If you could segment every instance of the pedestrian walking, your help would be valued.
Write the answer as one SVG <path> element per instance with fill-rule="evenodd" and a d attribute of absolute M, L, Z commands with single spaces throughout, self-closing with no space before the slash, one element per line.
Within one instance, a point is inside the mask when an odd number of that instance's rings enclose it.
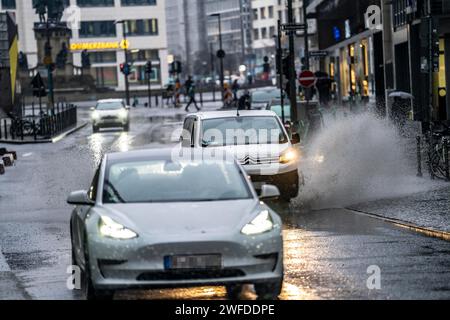
<path fill-rule="evenodd" d="M 137 97 L 135 96 L 134 95 L 133 102 L 132 106 L 135 108 L 138 106 L 139 102 Z"/>
<path fill-rule="evenodd" d="M 195 97 L 195 87 L 193 83 L 189 86 L 188 92 L 187 90 L 187 95 L 189 99 L 188 103 L 185 109 L 187 113 L 188 111 L 189 113 L 189 107 L 192 105 L 190 104 L 194 104 L 194 105 L 198 112 L 200 109 L 197 104 Z"/>
<path fill-rule="evenodd" d="M 238 92 L 240 88 L 240 86 L 237 79 L 233 82 L 231 89 L 232 89 L 233 97 L 234 101 L 237 101 L 238 99 Z"/>

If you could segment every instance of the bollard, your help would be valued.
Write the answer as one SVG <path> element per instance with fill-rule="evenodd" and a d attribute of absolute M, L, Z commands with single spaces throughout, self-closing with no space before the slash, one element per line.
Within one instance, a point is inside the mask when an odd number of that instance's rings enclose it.
<path fill-rule="evenodd" d="M 444 161 L 446 176 L 447 181 L 450 181 L 450 170 L 449 151 L 449 139 L 446 138 L 444 141 L 443 149 L 444 155 Z"/>
<path fill-rule="evenodd" d="M 421 135 L 417 136 L 417 157 L 418 171 L 417 176 L 419 177 L 423 177 L 422 166 L 422 156 L 421 139 Z"/>
<path fill-rule="evenodd" d="M 5 140 L 9 139 L 8 138 L 7 121 L 8 120 L 4 119 L 4 132 Z"/>
<path fill-rule="evenodd" d="M 33 127 L 33 133 L 34 139 L 35 141 L 37 140 L 37 136 L 36 123 L 34 118 L 32 123 Z"/>

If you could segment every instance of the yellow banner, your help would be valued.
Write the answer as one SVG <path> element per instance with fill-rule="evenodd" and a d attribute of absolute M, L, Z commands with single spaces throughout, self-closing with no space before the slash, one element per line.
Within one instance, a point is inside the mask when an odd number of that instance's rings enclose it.
<path fill-rule="evenodd" d="M 128 49 L 129 49 L 130 45 L 129 41 L 127 40 L 121 40 L 123 41 L 109 42 L 98 42 L 76 43 L 72 43 L 70 46 L 70 50 L 73 51 L 81 51 L 86 50 L 91 51 L 106 50 L 123 49 L 121 50 Z"/>

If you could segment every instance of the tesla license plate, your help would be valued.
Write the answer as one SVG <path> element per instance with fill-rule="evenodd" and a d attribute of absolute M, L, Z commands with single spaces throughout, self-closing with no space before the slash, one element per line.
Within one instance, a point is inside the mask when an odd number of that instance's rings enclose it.
<path fill-rule="evenodd" d="M 175 270 L 198 269 L 217 269 L 222 268 L 222 255 L 185 255 L 183 256 L 171 256 L 165 257 L 165 268 L 168 269 Z"/>

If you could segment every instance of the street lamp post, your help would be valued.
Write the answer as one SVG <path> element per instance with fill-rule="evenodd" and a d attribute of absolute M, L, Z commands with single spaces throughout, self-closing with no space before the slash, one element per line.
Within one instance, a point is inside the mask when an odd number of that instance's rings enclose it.
<path fill-rule="evenodd" d="M 123 46 L 125 57 L 125 65 L 129 66 L 127 65 L 129 64 L 128 53 L 127 40 L 126 27 L 126 21 L 124 20 L 115 21 L 115 24 L 122 24 L 123 38 Z M 130 97 L 129 84 L 129 80 L 128 76 L 130 75 L 124 73 L 125 87 L 126 98 L 126 102 L 129 107 L 130 104 Z"/>
<path fill-rule="evenodd" d="M 221 87 L 222 101 L 224 101 L 224 63 L 223 59 L 224 59 L 223 53 L 224 53 L 223 49 L 222 30 L 221 15 L 220 13 L 209 15 L 212 17 L 216 17 L 218 18 L 219 36 L 219 48 L 220 56 L 219 54 L 220 66 L 220 81 Z"/>

